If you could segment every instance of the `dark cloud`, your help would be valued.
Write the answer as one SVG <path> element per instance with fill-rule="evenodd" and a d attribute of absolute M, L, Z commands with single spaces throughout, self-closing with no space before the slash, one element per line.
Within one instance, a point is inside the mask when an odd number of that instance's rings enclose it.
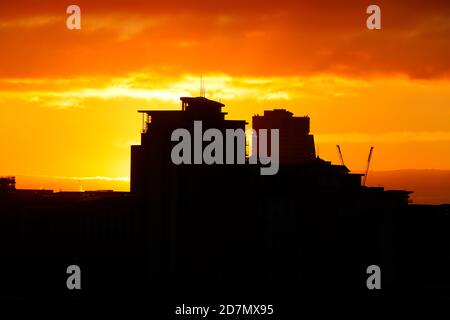
<path fill-rule="evenodd" d="M 382 10 L 382 31 L 368 31 L 365 26 L 367 1 L 213 1 L 142 1 L 136 0 L 110 1 L 76 1 L 82 9 L 82 30 L 70 32 L 65 27 L 66 1 L 17 1 L 0 3 L 0 40 L 2 47 L 0 54 L 0 77 L 59 76 L 120 73 L 146 69 L 159 69 L 177 73 L 214 71 L 243 75 L 280 75 L 330 73 L 353 77 L 401 74 L 414 78 L 447 78 L 450 74 L 450 1 L 377 1 Z M 38 18 L 55 17 L 46 23 Z"/>

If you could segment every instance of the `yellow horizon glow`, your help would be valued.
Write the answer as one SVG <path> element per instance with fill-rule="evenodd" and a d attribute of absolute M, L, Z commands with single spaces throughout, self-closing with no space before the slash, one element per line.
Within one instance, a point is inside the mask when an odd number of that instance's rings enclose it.
<path fill-rule="evenodd" d="M 130 145 L 140 141 L 141 118 L 136 111 L 140 109 L 180 109 L 179 96 L 199 96 L 200 74 L 205 81 L 207 97 L 224 103 L 228 119 L 243 119 L 250 123 L 253 114 L 262 114 L 265 109 L 285 108 L 300 116 L 311 116 L 311 126 L 321 158 L 339 163 L 335 144 L 340 144 L 347 166 L 354 171 L 363 171 L 370 145 L 375 147 L 372 170 L 415 169 L 450 169 L 450 80 L 449 3 L 414 3 L 404 0 L 379 2 L 383 12 L 382 30 L 370 31 L 365 26 L 366 5 L 356 1 L 342 3 L 318 0 L 313 2 L 294 1 L 268 2 L 216 1 L 209 3 L 193 0 L 186 3 L 145 1 L 120 2 L 100 0 L 94 2 L 81 0 L 79 4 L 82 17 L 81 30 L 67 30 L 65 6 L 57 1 L 23 4 L 17 1 L 0 3 L 0 151 L 0 175 L 15 175 L 83 178 L 101 187 L 106 180 L 90 180 L 89 177 L 129 178 Z M 42 183 L 29 180 L 19 186 L 36 186 Z M 120 189 L 127 181 L 113 181 Z M 70 188 L 78 188 L 73 180 L 68 179 Z"/>
<path fill-rule="evenodd" d="M 315 136 L 321 157 L 337 163 L 336 144 L 340 144 L 346 152 L 345 157 L 349 167 L 361 170 L 367 147 L 376 146 L 376 170 L 388 170 L 410 168 L 423 168 L 450 169 L 450 150 L 442 147 L 450 144 L 450 133 L 445 117 L 450 115 L 447 103 L 450 98 L 450 84 L 445 81 L 421 81 L 399 78 L 361 80 L 327 75 L 311 77 L 235 77 L 223 74 L 204 74 L 208 98 L 219 100 L 226 104 L 227 119 L 245 119 L 251 124 L 251 116 L 266 109 L 285 108 L 297 115 L 309 115 L 311 119 L 311 131 Z M 139 142 L 140 118 L 136 111 L 140 109 L 180 109 L 179 96 L 199 94 L 199 78 L 189 74 L 173 77 L 140 72 L 112 78 L 104 77 L 88 77 L 68 79 L 3 79 L 0 83 L 0 101 L 6 106 L 14 104 L 15 108 L 4 107 L 0 110 L 2 134 L 17 133 L 15 140 L 6 139 L 0 142 L 0 146 L 18 159 L 1 158 L 0 165 L 4 174 L 10 174 L 88 177 L 92 176 L 119 177 L 129 177 L 129 145 Z M 415 145 L 440 148 L 439 157 L 422 157 L 419 151 L 414 158 L 404 153 Z M 435 109 L 423 113 L 419 102 L 433 99 Z M 35 158 L 36 166 L 23 159 Z M 379 95 L 380 92 L 396 94 Z M 84 160 L 77 161 L 77 154 Z M 383 152 L 389 152 L 390 156 L 384 156 Z"/>

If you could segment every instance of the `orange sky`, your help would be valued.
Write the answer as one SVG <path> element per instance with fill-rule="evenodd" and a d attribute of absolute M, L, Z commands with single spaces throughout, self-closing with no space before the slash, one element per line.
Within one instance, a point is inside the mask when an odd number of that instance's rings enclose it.
<path fill-rule="evenodd" d="M 200 72 L 205 80 L 207 97 L 225 102 L 230 117 L 248 119 L 265 109 L 286 108 L 299 115 L 309 114 L 321 158 L 339 162 L 335 146 L 341 144 L 347 166 L 356 171 L 363 170 L 370 145 L 375 145 L 373 170 L 420 169 L 450 169 L 450 1 L 376 1 L 382 11 L 382 31 L 371 31 L 366 28 L 366 1 L 272 1 L 89 1 L 1 1 L 0 7 L 0 174 L 83 179 L 102 176 L 103 181 L 117 181 L 116 187 L 122 190 L 129 175 L 129 145 L 139 141 L 140 119 L 137 109 L 179 108 L 179 95 L 198 95 Z M 82 29 L 69 31 L 66 26 L 66 7 L 76 3 L 81 7 Z M 18 181 L 20 187 L 36 187 L 32 184 Z"/>

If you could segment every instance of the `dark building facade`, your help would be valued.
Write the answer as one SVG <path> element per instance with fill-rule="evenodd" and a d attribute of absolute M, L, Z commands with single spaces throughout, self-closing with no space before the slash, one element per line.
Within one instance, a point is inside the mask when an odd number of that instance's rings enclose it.
<path fill-rule="evenodd" d="M 194 136 L 194 121 L 202 121 L 202 130 L 217 129 L 225 136 L 227 129 L 238 130 L 245 130 L 245 121 L 225 120 L 226 113 L 222 112 L 223 104 L 201 97 L 181 97 L 182 105 L 181 110 L 171 111 L 140 111 L 144 116 L 144 125 L 141 136 L 141 145 L 131 147 L 131 192 L 138 196 L 140 205 L 149 217 L 150 255 L 159 263 L 153 265 L 153 272 L 160 275 L 162 289 L 168 294 L 176 292 L 181 295 L 195 292 L 206 295 L 209 282 L 214 278 L 215 287 L 225 288 L 232 283 L 231 279 L 236 279 L 237 267 L 233 262 L 231 267 L 225 257 L 237 253 L 232 251 L 239 247 L 238 241 L 244 237 L 247 228 L 236 226 L 236 220 L 249 227 L 252 215 L 244 216 L 243 212 L 250 209 L 250 204 L 245 202 L 248 193 L 246 189 L 251 176 L 250 172 L 256 171 L 257 167 L 239 164 L 222 165 L 190 164 L 176 165 L 172 163 L 171 151 L 176 142 L 171 141 L 172 132 L 177 129 L 185 129 Z M 228 264 L 230 272 L 223 272 Z"/>
<path fill-rule="evenodd" d="M 314 139 L 313 135 L 309 134 L 310 130 L 310 118 L 306 116 L 302 117 L 294 117 L 292 112 L 282 109 L 276 109 L 269 111 L 264 111 L 264 116 L 253 116 L 252 123 L 253 130 L 256 130 L 258 138 L 261 129 L 279 129 L 279 158 L 280 164 L 302 164 L 306 162 L 314 160 L 316 156 L 315 152 Z M 270 154 L 270 142 L 268 150 Z"/>
<path fill-rule="evenodd" d="M 171 139 L 171 135 L 174 130 L 182 128 L 188 130 L 194 137 L 194 121 L 202 121 L 202 127 L 203 131 L 212 128 L 220 130 L 224 136 L 227 129 L 241 129 L 245 131 L 246 122 L 242 120 L 225 120 L 226 112 L 222 112 L 223 104 L 201 97 L 181 97 L 182 105 L 181 110 L 146 110 L 138 111 L 144 115 L 142 134 L 141 132 L 141 145 L 136 145 L 131 147 L 131 156 L 130 191 L 133 193 L 139 193 L 158 192 L 152 187 L 158 185 L 158 181 L 166 178 L 161 175 L 172 167 L 172 162 L 170 157 L 172 148 L 175 144 Z"/>
<path fill-rule="evenodd" d="M 277 175 L 260 175 L 260 164 L 246 164 L 223 165 L 188 164 L 174 165 L 170 157 L 172 147 L 171 134 L 175 129 L 183 128 L 193 133 L 193 121 L 202 121 L 204 129 L 215 128 L 223 132 L 227 129 L 245 129 L 245 121 L 226 120 L 222 104 L 202 97 L 192 98 L 183 97 L 181 111 L 141 111 L 145 116 L 140 146 L 132 146 L 131 179 L 131 190 L 138 198 L 144 211 L 148 213 L 152 247 L 151 254 L 159 263 L 152 272 L 161 275 L 161 287 L 169 295 L 174 292 L 182 295 L 197 294 L 202 295 L 237 292 L 242 294 L 259 293 L 274 294 L 278 289 L 290 292 L 300 285 L 305 290 L 322 290 L 333 277 L 330 261 L 339 260 L 339 254 L 350 255 L 352 251 L 365 252 L 364 245 L 368 247 L 367 255 L 358 260 L 350 259 L 339 267 L 351 277 L 347 270 L 359 270 L 362 262 L 374 255 L 378 259 L 391 252 L 388 247 L 382 249 L 372 242 L 349 243 L 351 235 L 356 236 L 354 227 L 359 223 L 367 223 L 377 215 L 385 219 L 395 210 L 401 210 L 408 202 L 408 191 L 386 191 L 382 188 L 361 187 L 361 174 L 351 174 L 348 168 L 316 157 L 314 150 L 314 140 L 309 131 L 309 117 L 297 117 L 285 110 L 266 111 L 263 116 L 254 116 L 253 129 L 280 129 L 280 166 Z M 343 277 L 336 286 L 360 286 L 351 279 Z M 374 224 L 368 232 L 376 236 L 380 225 Z M 352 219 L 353 216 L 361 217 L 359 221 Z M 346 237 L 338 236 L 345 230 Z"/>

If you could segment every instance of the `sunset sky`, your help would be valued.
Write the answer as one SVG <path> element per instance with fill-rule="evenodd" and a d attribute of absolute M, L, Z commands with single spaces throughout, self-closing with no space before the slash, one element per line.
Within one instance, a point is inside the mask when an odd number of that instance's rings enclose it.
<path fill-rule="evenodd" d="M 338 163 L 336 144 L 341 145 L 346 165 L 357 173 L 364 169 L 370 145 L 375 146 L 372 170 L 427 169 L 450 170 L 450 1 L 307 1 L 205 1 L 132 1 L 94 0 L 84 1 L 17 1 L 0 1 L 0 175 L 23 176 L 23 180 L 18 179 L 18 188 L 36 187 L 31 177 L 96 181 L 90 188 L 102 187 L 105 181 L 117 189 L 128 189 L 130 146 L 139 142 L 141 120 L 137 109 L 179 109 L 179 96 L 199 95 L 199 77 L 203 75 L 207 97 L 224 102 L 229 119 L 247 119 L 265 109 L 286 108 L 298 115 L 309 115 L 321 158 Z M 382 30 L 366 29 L 366 7 L 375 3 L 381 7 Z M 66 7 L 75 3 L 81 7 L 81 30 L 67 30 L 66 25 Z M 52 182 L 42 188 L 72 188 Z"/>

